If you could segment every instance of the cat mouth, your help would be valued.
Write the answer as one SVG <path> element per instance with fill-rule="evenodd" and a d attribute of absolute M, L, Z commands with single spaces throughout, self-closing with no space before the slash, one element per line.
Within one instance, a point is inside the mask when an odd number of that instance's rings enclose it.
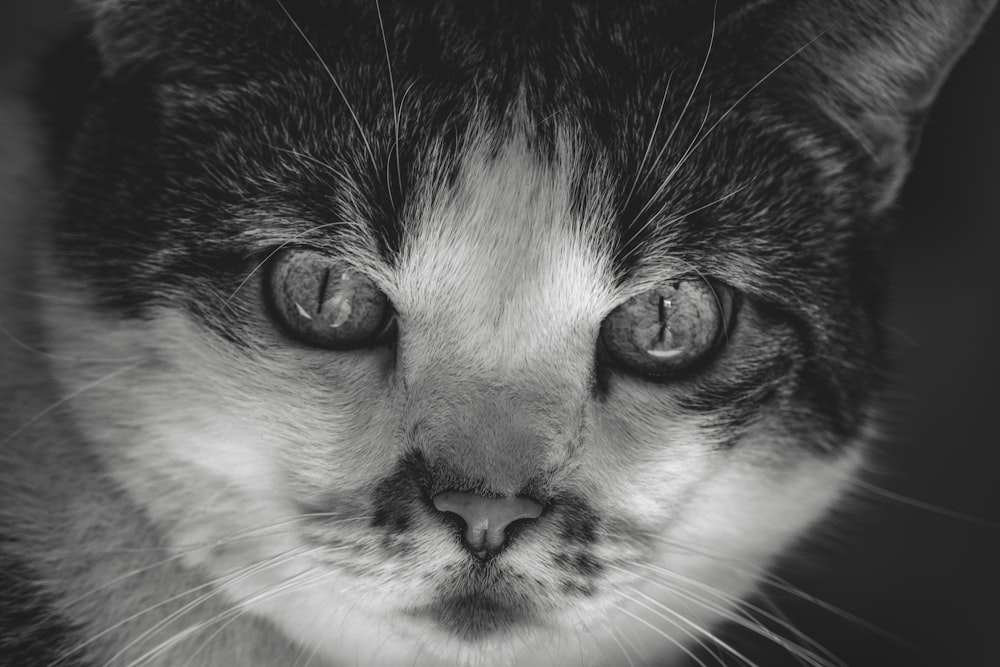
<path fill-rule="evenodd" d="M 414 616 L 429 620 L 447 633 L 469 642 L 476 642 L 509 633 L 515 629 L 537 624 L 536 612 L 523 604 L 515 604 L 500 598 L 495 595 L 470 593 L 445 596 L 428 605 L 409 612 Z"/>

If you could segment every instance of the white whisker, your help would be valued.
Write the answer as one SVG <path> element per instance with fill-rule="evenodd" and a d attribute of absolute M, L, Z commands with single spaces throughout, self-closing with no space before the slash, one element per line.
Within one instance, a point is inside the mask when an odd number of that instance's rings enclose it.
<path fill-rule="evenodd" d="M 272 532 L 273 528 L 284 527 L 298 523 L 302 518 L 326 516 L 327 513 L 296 514 L 289 518 L 230 534 L 199 544 L 185 544 L 168 547 L 156 547 L 91 551 L 82 552 L 78 551 L 69 552 L 74 556 L 89 555 L 135 554 L 161 552 L 171 550 L 178 551 L 165 558 L 132 570 L 111 579 L 70 599 L 67 606 L 72 606 L 100 592 L 111 588 L 136 576 L 181 560 L 197 551 L 231 545 L 244 540 L 258 539 L 262 536 L 272 536 L 280 533 Z M 337 520 L 345 523 L 363 521 L 357 516 Z"/>
<path fill-rule="evenodd" d="M 705 204 L 689 210 L 664 220 L 663 225 L 667 226 L 683 220 L 690 216 L 706 210 L 726 201 L 739 194 L 754 184 L 761 174 L 757 174 L 749 181 L 731 190 L 725 194 Z M 663 214 L 664 210 L 662 206 L 653 217 L 656 218 Z"/>
<path fill-rule="evenodd" d="M 985 527 L 996 530 L 1000 530 L 1000 523 L 965 513 L 939 506 L 886 489 L 860 479 L 853 479 L 849 482 L 861 491 L 911 507 L 919 509 L 952 519 Z"/>
<path fill-rule="evenodd" d="M 843 666 L 843 662 L 834 656 L 822 646 L 789 623 L 750 603 L 742 601 L 739 597 L 730 595 L 705 583 L 679 573 L 650 565 L 644 567 L 661 575 L 669 577 L 676 583 L 668 587 L 671 594 L 704 608 L 744 628 L 764 637 L 781 646 L 796 658 L 808 660 L 810 664 L 820 667 Z M 740 612 L 745 613 L 754 612 L 782 627 L 809 646 L 798 645 L 772 631 L 749 615 L 741 616 Z M 676 585 L 677 582 L 689 585 L 720 600 L 722 604 L 713 603 L 700 596 L 688 592 Z M 653 601 L 648 595 L 637 590 L 636 592 Z M 654 601 L 659 606 L 663 605 Z"/>
<path fill-rule="evenodd" d="M 625 198 L 626 205 L 630 202 L 637 188 L 648 158 L 651 152 L 662 117 L 667 96 L 670 90 L 673 72 L 671 72 L 664 86 L 664 89 L 651 133 L 642 157 L 636 170 L 629 190 Z"/>
<path fill-rule="evenodd" d="M 394 134 L 397 178 L 397 182 L 402 188 L 402 181 L 400 159 L 400 129 L 399 108 L 397 105 L 396 94 L 388 43 L 383 17 L 380 6 L 379 0 L 375 0 L 376 13 L 378 17 L 380 30 L 383 42 L 388 76 L 390 87 L 391 100 L 394 122 Z M 392 189 L 390 186 L 389 190 L 390 202 L 392 197 Z"/>
<path fill-rule="evenodd" d="M 209 619 L 191 625 L 159 644 L 129 663 L 129 667 L 138 667 L 155 659 L 171 647 L 189 637 L 222 622 L 220 627 L 201 643 L 192 655 L 194 657 L 207 647 L 208 643 L 229 625 L 247 613 L 246 605 L 262 601 L 306 586 L 299 580 L 308 578 L 314 575 L 317 567 L 296 574 L 253 595 L 240 599 L 233 607 L 222 612 Z M 334 572 L 326 571 L 314 580 L 305 583 L 309 584 L 314 583 L 334 574 Z"/>
<path fill-rule="evenodd" d="M 351 183 L 350 177 L 343 171 L 326 162 L 306 153 L 292 149 L 267 144 L 271 149 L 287 153 L 296 157 L 310 162 L 321 167 L 338 178 L 341 184 Z"/>
<path fill-rule="evenodd" d="M 723 648 L 736 657 L 743 660 L 747 663 L 753 665 L 754 663 L 733 647 L 711 632 L 708 627 L 691 619 L 632 586 L 629 586 L 632 592 L 648 601 L 644 602 L 636 597 L 631 595 L 626 598 L 635 604 L 645 608 L 676 627 L 699 644 L 704 646 L 705 638 L 709 638 L 717 645 Z M 671 621 L 667 616 L 677 619 L 677 622 Z M 671 592 L 675 591 L 675 587 L 670 587 Z"/>
<path fill-rule="evenodd" d="M 140 361 L 118 369 L 94 381 L 85 384 L 59 399 L 37 413 L 5 437 L 0 443 L 0 450 L 20 435 L 37 423 L 43 418 L 75 398 L 108 382 L 119 376 L 140 366 L 144 361 Z"/>
<path fill-rule="evenodd" d="M 620 605 L 616 605 L 617 610 L 652 630 L 670 643 L 675 646 L 701 667 L 709 667 L 701 660 L 689 649 L 681 642 L 655 625 Z M 668 619 L 662 619 L 677 627 L 676 623 Z M 693 637 L 693 633 L 684 631 Z M 626 596 L 626 599 L 631 599 Z"/>
<path fill-rule="evenodd" d="M 55 667 L 108 634 L 144 616 L 201 590 L 208 589 L 208 592 L 202 594 L 171 613 L 135 637 L 115 654 L 109 662 L 113 663 L 127 652 L 134 646 L 170 623 L 213 598 L 222 594 L 218 587 L 220 583 L 236 583 L 272 567 L 309 553 L 310 549 L 300 548 L 242 568 L 232 573 L 210 580 L 161 600 L 121 619 L 97 633 L 69 648 L 53 662 L 49 663 L 48 667 Z"/>
<path fill-rule="evenodd" d="M 2 325 L 0 325 L 0 333 L 10 340 L 12 343 L 23 350 L 33 354 L 57 361 L 66 361 L 78 363 L 93 364 L 109 364 L 132 363 L 142 362 L 142 358 L 138 357 L 130 357 L 113 359 L 103 358 L 98 358 L 76 357 L 54 354 L 32 346 L 26 343 L 12 333 Z"/>
<path fill-rule="evenodd" d="M 623 642 L 628 643 L 631 648 L 638 653 L 638 652 L 633 642 L 622 635 L 612 626 L 608 628 L 608 633 L 614 643 L 618 646 L 627 662 L 630 667 L 635 667 L 635 663 L 632 658 L 630 653 Z M 644 664 L 647 661 L 643 660 Z"/>
<path fill-rule="evenodd" d="M 683 157 L 687 155 L 697 138 L 697 133 L 696 136 L 689 145 L 681 159 L 669 173 L 659 187 L 647 198 L 646 202 L 643 206 L 631 219 L 628 226 L 630 226 L 643 217 L 650 207 L 663 192 L 675 173 L 683 162 Z M 626 247 L 634 243 L 644 231 L 648 229 L 655 221 L 654 217 L 650 216 L 648 220 L 639 227 L 634 230 L 624 244 Z M 710 102 L 698 129 L 699 134 L 707 124 L 711 111 Z"/>
<path fill-rule="evenodd" d="M 737 572 L 748 573 L 754 579 L 771 588 L 807 602 L 848 622 L 863 628 L 911 652 L 920 653 L 920 648 L 911 643 L 868 621 L 832 604 L 822 600 L 795 586 L 786 580 L 772 573 L 766 568 L 758 567 L 734 557 L 711 552 L 706 549 L 683 543 L 664 537 L 659 539 L 671 547 L 679 550 L 715 560 L 726 565 Z M 657 569 L 667 576 L 677 576 L 674 572 L 649 564 L 647 569 Z"/>
<path fill-rule="evenodd" d="M 715 0 L 713 7 L 713 14 L 708 46 L 696 79 L 681 111 L 663 145 L 653 161 L 651 169 L 655 169 L 665 152 L 672 143 L 672 139 L 680 127 L 687 112 L 702 82 L 715 42 L 717 23 L 718 0 Z M 645 176 L 641 182 L 645 183 Z M 642 210 L 646 209 L 645 205 Z"/>
<path fill-rule="evenodd" d="M 344 103 L 365 145 L 366 150 L 373 166 L 377 168 L 377 161 L 367 135 L 362 126 L 359 118 L 336 77 L 315 46 L 287 9 L 282 0 L 274 0 L 313 53 L 329 77 Z"/>
<path fill-rule="evenodd" d="M 792 61 L 824 35 L 824 31 L 797 49 L 768 72 L 736 100 L 709 128 L 702 137 L 703 124 L 698 130 L 689 147 L 670 171 L 654 197 L 660 194 L 687 161 L 697 150 L 732 113 L 745 100 L 762 85 L 785 66 Z"/>
<path fill-rule="evenodd" d="M 223 303 L 221 309 L 228 308 L 238 293 L 253 277 L 262 268 L 279 252 L 299 240 L 320 230 L 328 227 L 346 224 L 345 221 L 335 221 L 315 226 L 309 229 L 299 233 L 279 245 L 268 253 L 248 274 L 239 284 Z"/>

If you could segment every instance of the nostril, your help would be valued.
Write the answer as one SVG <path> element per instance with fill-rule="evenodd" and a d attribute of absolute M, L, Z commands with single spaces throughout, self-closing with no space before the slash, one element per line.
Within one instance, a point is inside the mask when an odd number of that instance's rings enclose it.
<path fill-rule="evenodd" d="M 499 552 L 505 545 L 507 538 L 506 529 L 515 521 L 536 519 L 542 514 L 543 506 L 531 498 L 516 496 L 496 499 L 469 492 L 446 491 L 433 496 L 432 502 L 437 511 L 458 515 L 464 524 L 464 541 L 467 548 L 478 557 L 484 559 Z"/>

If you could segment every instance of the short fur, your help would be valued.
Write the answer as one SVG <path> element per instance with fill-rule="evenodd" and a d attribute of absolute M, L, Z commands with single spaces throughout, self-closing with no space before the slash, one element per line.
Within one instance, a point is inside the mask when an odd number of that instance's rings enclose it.
<path fill-rule="evenodd" d="M 11 342 L 3 357 L 6 394 L 0 449 L 0 558 L 26 583 L 17 591 L 13 646 L 41 663 L 115 665 L 610 665 L 680 661 L 761 584 L 768 568 L 833 506 L 864 460 L 878 405 L 884 349 L 880 327 L 888 208 L 908 167 L 922 114 L 994 2 L 801 1 L 613 3 L 91 0 L 85 37 L 67 41 L 41 78 L 49 170 L 39 163 L 40 147 L 22 144 L 2 185 L 10 290 L 2 307 Z M 599 342 L 601 323 L 624 301 L 667 281 L 702 277 L 736 292 L 739 310 L 718 354 L 690 372 L 665 382 L 626 372 L 609 361 Z M 303 345 L 280 328 L 267 304 L 266 275 L 276 250 L 288 245 L 321 251 L 372 279 L 396 308 L 400 336 L 394 344 L 336 353 Z M 546 507 L 542 518 L 511 531 L 509 547 L 487 563 L 471 556 L 429 499 L 450 488 L 492 496 L 531 495 Z M 15 102 L 4 113 L 4 142 L 31 142 L 34 116 Z M 55 86 L 71 71 L 91 85 Z"/>

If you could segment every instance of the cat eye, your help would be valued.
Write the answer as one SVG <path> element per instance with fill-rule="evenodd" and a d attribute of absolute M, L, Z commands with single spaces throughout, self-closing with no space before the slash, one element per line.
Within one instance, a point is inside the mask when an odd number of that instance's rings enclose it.
<path fill-rule="evenodd" d="M 383 342 L 390 336 L 394 322 L 392 309 L 385 294 L 379 290 L 372 280 L 341 262 L 316 251 L 299 249 L 289 249 L 278 252 L 270 263 L 267 284 L 270 303 L 276 317 L 288 332 L 303 342 L 315 346 L 332 349 L 352 349 Z"/>
<path fill-rule="evenodd" d="M 699 279 L 676 280 L 632 298 L 617 307 L 602 323 L 600 338 L 603 351 L 616 366 L 628 372 L 659 378 L 674 376 L 690 369 L 713 353 L 725 338 L 732 314 L 734 298 L 732 292 L 722 285 Z"/>

